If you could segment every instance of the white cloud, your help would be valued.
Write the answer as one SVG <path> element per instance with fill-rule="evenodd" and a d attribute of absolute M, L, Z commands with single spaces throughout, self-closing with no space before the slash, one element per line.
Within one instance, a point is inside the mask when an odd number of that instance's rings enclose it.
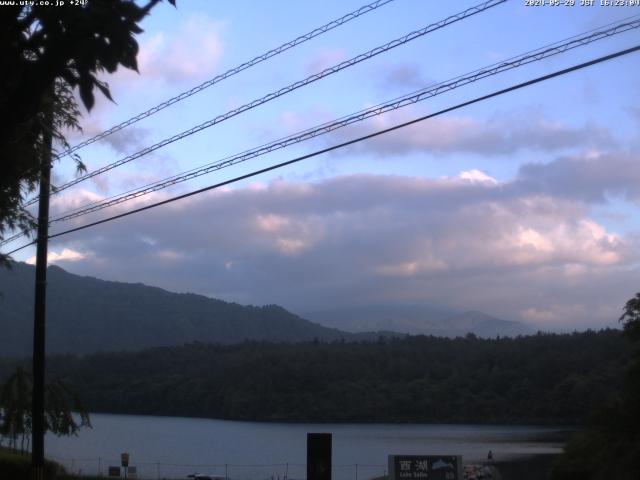
<path fill-rule="evenodd" d="M 336 177 L 314 183 L 280 181 L 208 193 L 164 208 L 74 234 L 65 247 L 96 254 L 73 264 L 74 271 L 115 279 L 146 282 L 179 291 L 212 292 L 228 300 L 256 303 L 279 303 L 292 308 L 309 309 L 330 303 L 337 304 L 400 302 L 445 304 L 455 309 L 478 309 L 506 318 L 527 320 L 543 328 L 603 325 L 616 320 L 609 314 L 632 294 L 640 258 L 638 237 L 615 235 L 589 216 L 589 207 L 573 199 L 532 192 L 520 179 L 499 184 L 480 171 L 471 170 L 457 177 L 434 179 L 376 175 L 357 175 Z M 100 264 L 97 259 L 110 259 Z"/>
<path fill-rule="evenodd" d="M 486 183 L 494 185 L 498 183 L 496 179 L 492 177 L 477 169 L 473 169 L 468 171 L 464 171 L 459 174 L 459 179 L 467 180 L 472 183 Z"/>
<path fill-rule="evenodd" d="M 142 42 L 138 59 L 140 73 L 146 78 L 160 79 L 168 83 L 202 79 L 211 75 L 217 67 L 223 50 L 221 35 L 223 24 L 210 18 L 204 13 L 192 15 L 184 21 L 172 36 L 161 32 Z"/>
<path fill-rule="evenodd" d="M 548 252 L 552 252 L 554 249 L 552 242 L 535 230 L 530 228 L 524 228 L 520 227 L 519 231 L 516 235 L 516 242 L 519 247 L 527 248 L 532 247 L 535 251 Z"/>
<path fill-rule="evenodd" d="M 48 252 L 47 259 L 49 264 L 63 262 L 78 262 L 87 258 L 87 254 L 72 250 L 68 248 L 64 248 L 58 253 L 52 251 Z M 35 265 L 36 261 L 36 257 L 34 256 L 27 259 L 26 263 L 33 265 Z"/>
<path fill-rule="evenodd" d="M 161 31 L 140 40 L 137 58 L 139 73 L 121 66 L 114 74 L 101 76 L 101 80 L 106 81 L 116 102 L 121 102 L 125 99 L 132 101 L 133 97 L 142 94 L 146 97 L 154 98 L 159 94 L 158 101 L 166 100 L 166 92 L 164 87 L 168 85 L 175 89 L 176 84 L 185 84 L 190 86 L 210 78 L 216 74 L 224 48 L 222 38 L 225 23 L 211 18 L 206 13 L 202 12 L 185 17 L 180 24 L 167 31 Z M 114 114 L 114 105 L 99 94 L 96 97 L 96 104 L 91 113 L 91 117 L 101 119 L 104 114 Z M 84 130 L 92 130 L 91 120 L 82 122 Z M 99 122 L 96 127 L 100 131 L 105 130 Z"/>
<path fill-rule="evenodd" d="M 504 239 L 503 250 L 505 259 L 521 265 L 540 265 L 547 264 L 570 265 L 575 275 L 579 273 L 577 266 L 604 265 L 613 265 L 620 264 L 628 254 L 627 247 L 621 239 L 615 235 L 606 233 L 603 227 L 588 219 L 581 219 L 574 221 L 567 219 L 557 224 L 542 225 L 537 221 L 526 224 L 526 217 L 523 224 L 518 225 L 515 230 Z"/>
<path fill-rule="evenodd" d="M 255 220 L 256 226 L 259 231 L 266 232 L 277 232 L 290 225 L 291 221 L 289 218 L 280 215 L 270 214 L 265 215 L 257 215 Z"/>

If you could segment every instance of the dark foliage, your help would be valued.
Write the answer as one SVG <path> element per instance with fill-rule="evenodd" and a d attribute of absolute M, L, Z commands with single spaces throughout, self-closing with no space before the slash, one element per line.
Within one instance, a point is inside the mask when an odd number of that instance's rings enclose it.
<path fill-rule="evenodd" d="M 0 474 L 2 479 L 13 480 L 32 480 L 31 456 L 23 454 L 17 451 L 11 449 L 0 447 Z M 51 461 L 45 461 L 44 470 L 44 478 L 48 479 L 65 478 L 63 467 L 56 463 Z"/>
<path fill-rule="evenodd" d="M 92 0 L 83 5 L 60 8 L 23 2 L 3 6 L 0 10 L 0 240 L 6 229 L 18 228 L 29 232 L 34 226 L 32 218 L 21 205 L 25 194 L 34 189 L 39 177 L 40 164 L 49 160 L 47 136 L 51 136 L 62 149 L 68 148 L 63 132 L 65 128 L 77 128 L 79 111 L 72 91 L 77 88 L 84 104 L 89 111 L 94 103 L 94 87 L 111 99 L 108 86 L 96 77 L 101 72 L 113 73 L 119 66 L 137 70 L 136 56 L 139 48 L 134 36 L 142 31 L 138 24 L 159 0 L 151 0 L 142 7 L 130 0 Z M 0 262 L 6 258 L 0 254 Z"/>
<path fill-rule="evenodd" d="M 636 293 L 636 295 L 625 304 L 623 314 L 619 319 L 623 323 L 624 331 L 628 338 L 633 342 L 640 345 L 640 293 Z"/>
<path fill-rule="evenodd" d="M 239 305 L 192 294 L 179 294 L 144 285 L 105 281 L 71 274 L 54 265 L 48 271 L 47 326 L 47 353 L 91 353 L 99 351 L 136 350 L 157 346 L 181 345 L 196 340 L 205 342 L 234 343 L 246 340 L 285 341 L 334 340 L 350 334 L 311 323 L 276 305 L 257 307 Z M 0 270 L 0 356 L 23 356 L 31 353 L 32 341 L 34 267 L 21 263 L 13 263 L 12 271 Z"/>
<path fill-rule="evenodd" d="M 32 396 L 33 384 L 32 377 L 26 372 L 22 366 L 18 366 L 15 371 L 9 376 L 4 385 L 0 384 L 0 446 L 6 438 L 14 448 L 18 448 L 18 439 L 20 451 L 25 451 L 25 441 L 29 442 L 32 431 Z M 45 406 L 44 411 L 44 430 L 59 436 L 76 435 L 79 429 L 83 427 L 91 427 L 89 416 L 81 400 L 60 379 L 53 379 L 46 383 L 44 389 Z"/>
<path fill-rule="evenodd" d="M 400 340 L 381 340 L 377 343 L 315 342 L 300 344 L 274 344 L 250 342 L 232 346 L 218 346 L 195 343 L 179 347 L 156 348 L 134 353 L 113 353 L 84 356 L 60 356 L 51 358 L 48 363 L 51 374 L 62 377 L 80 396 L 91 411 L 140 414 L 172 415 L 267 421 L 450 422 L 583 424 L 591 412 L 605 403 L 610 393 L 621 387 L 623 369 L 629 359 L 629 351 L 618 330 L 563 335 L 541 334 L 528 337 L 485 340 L 474 337 L 451 339 L 419 336 Z M 5 361 L 1 366 L 12 367 L 15 362 Z"/>
<path fill-rule="evenodd" d="M 631 343 L 632 356 L 626 370 L 622 387 L 613 391 L 612 397 L 605 405 L 595 410 L 588 429 L 570 441 L 554 470 L 554 480 L 637 480 L 640 476 L 640 292 L 626 303 L 623 314 L 620 319 L 624 327 L 624 335 Z"/>

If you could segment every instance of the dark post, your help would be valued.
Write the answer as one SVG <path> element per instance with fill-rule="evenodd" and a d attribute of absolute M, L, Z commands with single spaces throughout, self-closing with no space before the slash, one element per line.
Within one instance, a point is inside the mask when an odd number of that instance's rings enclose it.
<path fill-rule="evenodd" d="M 45 133 L 43 145 L 48 149 L 41 163 L 37 242 L 35 291 L 34 322 L 33 365 L 32 420 L 32 467 L 34 480 L 43 480 L 44 472 L 44 404 L 45 350 L 45 335 L 47 268 L 49 201 L 50 187 L 52 135 L 50 131 Z M 52 110 L 48 116 L 52 121 Z M 51 98 L 52 104 L 55 99 Z M 52 122 L 48 122 L 51 127 Z"/>
<path fill-rule="evenodd" d="M 331 480 L 332 468 L 332 434 L 328 433 L 307 433 L 307 480 Z"/>

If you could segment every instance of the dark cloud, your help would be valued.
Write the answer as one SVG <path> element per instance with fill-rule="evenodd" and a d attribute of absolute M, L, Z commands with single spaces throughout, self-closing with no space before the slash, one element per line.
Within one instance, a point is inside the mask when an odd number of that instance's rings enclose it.
<path fill-rule="evenodd" d="M 116 132 L 98 141 L 102 144 L 106 144 L 118 154 L 127 155 L 135 152 L 148 144 L 149 130 L 145 128 L 134 126 Z M 94 109 L 91 117 L 86 116 L 82 119 L 82 131 L 74 130 L 67 132 L 67 138 L 70 143 L 74 145 L 93 137 L 102 133 L 112 126 L 104 124 L 104 119 L 110 106 L 104 101 L 99 101 Z"/>
<path fill-rule="evenodd" d="M 378 71 L 374 77 L 379 79 L 379 85 L 386 90 L 389 88 L 396 88 L 402 91 L 409 91 L 421 89 L 433 83 L 433 80 L 426 79 L 422 74 L 419 67 L 415 64 L 410 64 L 406 63 L 402 64 L 389 65 Z"/>
<path fill-rule="evenodd" d="M 640 108 L 631 106 L 630 106 L 626 108 L 627 112 L 637 121 L 640 122 Z"/>
<path fill-rule="evenodd" d="M 336 177 L 316 183 L 279 182 L 211 193 L 53 241 L 52 252 L 68 248 L 67 258 L 77 252 L 84 257 L 59 263 L 73 271 L 117 280 L 140 281 L 178 291 L 191 291 L 245 303 L 278 303 L 302 311 L 332 304 L 366 304 L 392 302 L 431 303 L 461 309 L 479 309 L 508 318 L 531 321 L 540 329 L 596 326 L 616 321 L 621 304 L 634 293 L 631 278 L 638 273 L 638 237 L 614 235 L 589 217 L 589 207 L 583 198 L 595 198 L 592 192 L 583 197 L 557 194 L 561 186 L 546 187 L 543 169 L 563 169 L 584 173 L 581 185 L 591 188 L 586 177 L 600 175 L 601 170 L 559 160 L 548 166 L 524 167 L 519 178 L 501 185 L 473 171 L 463 176 L 436 180 L 398 176 L 360 175 Z"/>
<path fill-rule="evenodd" d="M 618 196 L 636 203 L 640 203 L 640 155 L 632 152 L 615 152 L 604 154 L 594 153 L 590 155 L 579 157 L 565 157 L 547 164 L 530 164 L 521 166 L 515 186 L 520 190 L 541 193 L 557 197 L 573 198 L 582 201 L 592 203 L 601 203 L 606 202 L 608 196 Z"/>
<path fill-rule="evenodd" d="M 551 152 L 572 148 L 602 148 L 615 146 L 616 142 L 607 128 L 588 123 L 581 126 L 570 126 L 548 121 L 543 117 L 531 112 L 518 112 L 517 114 L 501 115 L 485 121 L 481 121 L 471 117 L 448 116 L 433 118 L 406 128 L 349 147 L 344 151 L 368 153 L 385 156 L 419 152 L 437 154 L 471 153 L 481 155 L 505 155 L 524 150 Z M 420 115 L 406 111 L 393 113 L 377 118 L 367 126 L 359 125 L 337 131 L 329 136 L 342 141 L 377 130 L 388 128 L 419 116 Z"/>
<path fill-rule="evenodd" d="M 305 66 L 305 72 L 307 75 L 311 75 L 322 72 L 326 69 L 338 64 L 347 59 L 347 57 L 344 51 L 340 49 L 323 49 L 312 54 L 310 59 L 307 62 Z"/>
<path fill-rule="evenodd" d="M 144 128 L 134 126 L 114 133 L 106 137 L 101 141 L 107 144 L 118 154 L 127 155 L 137 152 L 148 144 L 149 131 Z"/>

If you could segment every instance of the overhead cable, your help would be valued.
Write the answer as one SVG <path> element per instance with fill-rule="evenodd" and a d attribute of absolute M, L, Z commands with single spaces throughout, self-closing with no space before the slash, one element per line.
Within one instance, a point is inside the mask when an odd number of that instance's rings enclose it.
<path fill-rule="evenodd" d="M 394 99 L 289 136 L 190 170 L 108 198 L 94 201 L 66 211 L 50 220 L 50 224 L 68 220 L 113 206 L 197 177 L 228 167 L 315 137 L 380 114 L 422 101 L 445 92 L 490 76 L 562 53 L 640 27 L 640 15 L 636 15 L 544 46 L 459 76 Z M 26 234 L 20 232 L 0 242 L 0 246 L 7 244 Z"/>
<path fill-rule="evenodd" d="M 349 22 L 361 16 L 389 3 L 395 0 L 378 0 L 362 7 L 296 38 L 258 56 L 208 80 L 157 105 L 78 144 L 60 153 L 57 158 L 66 156 L 84 147 L 102 139 L 160 111 L 193 95 L 209 87 L 288 50 Z"/>
<path fill-rule="evenodd" d="M 455 78 L 431 86 L 404 96 L 360 111 L 252 149 L 162 180 L 122 194 L 87 204 L 68 211 L 52 219 L 51 223 L 65 221 L 110 207 L 168 187 L 248 160 L 327 133 L 384 113 L 426 100 L 440 94 L 497 74 L 556 55 L 593 42 L 640 27 L 640 17 L 635 20 L 619 23 L 610 28 L 586 35 L 574 37 L 563 43 L 557 42 L 552 46 L 543 47 Z"/>
<path fill-rule="evenodd" d="M 207 121 L 141 150 L 124 158 L 81 176 L 58 187 L 50 193 L 55 194 L 96 176 L 148 154 L 158 149 L 201 131 L 282 96 L 366 60 L 454 23 L 504 3 L 509 0 L 489 0 L 401 37 L 376 48 L 314 74 L 230 111 L 215 117 Z M 39 197 L 35 198 L 25 203 L 25 207 L 36 203 Z"/>
<path fill-rule="evenodd" d="M 376 137 L 426 120 L 477 103 L 554 78 L 613 59 L 639 51 L 640 45 L 636 46 L 607 55 L 527 81 L 473 99 L 418 118 L 335 145 L 277 164 L 187 193 L 93 222 L 50 235 L 47 239 L 51 239 L 89 228 L 184 199 L 274 170 L 332 151 Z M 11 255 L 16 252 L 36 243 L 35 240 L 7 253 Z"/>

